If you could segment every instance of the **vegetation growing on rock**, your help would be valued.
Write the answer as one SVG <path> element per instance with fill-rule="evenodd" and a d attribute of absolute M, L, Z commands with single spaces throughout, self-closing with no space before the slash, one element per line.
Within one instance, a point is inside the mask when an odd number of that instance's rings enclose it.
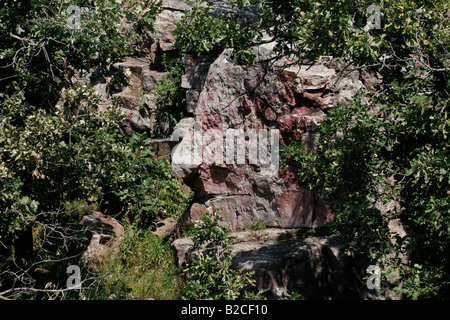
<path fill-rule="evenodd" d="M 151 231 L 156 222 L 167 217 L 179 219 L 191 201 L 181 183 L 172 176 L 169 163 L 156 157 L 147 133 L 123 134 L 124 113 L 119 102 L 103 101 L 88 81 L 97 76 L 105 81 L 108 95 L 125 84 L 130 72 L 114 68 L 114 64 L 132 53 L 133 42 L 151 33 L 161 6 L 159 1 L 68 0 L 32 1 L 5 0 L 0 13 L 0 299 L 88 298 L 117 299 L 244 298 L 244 289 L 255 284 L 249 275 L 233 270 L 227 232 L 208 216 L 194 228 L 195 246 L 210 243 L 224 248 L 202 250 L 188 268 L 189 279 L 178 271 L 168 241 L 156 237 Z M 295 136 L 282 147 L 283 164 L 294 170 L 303 195 L 316 204 L 320 196 L 332 210 L 335 219 L 327 225 L 345 240 L 351 251 L 363 254 L 383 269 L 383 284 L 410 299 L 448 299 L 450 295 L 449 117 L 448 106 L 450 99 L 450 6 L 448 1 L 380 1 L 374 4 L 379 11 L 367 11 L 373 1 L 233 0 L 220 7 L 183 3 L 184 15 L 172 14 L 166 16 L 179 18 L 175 44 L 161 46 L 155 38 L 150 45 L 153 56 L 162 50 L 169 54 L 162 62 L 162 67 L 169 75 L 160 81 L 153 92 L 164 107 L 158 116 L 174 125 L 186 103 L 182 67 L 175 55 L 189 52 L 193 70 L 201 70 L 193 55 L 227 52 L 234 64 L 250 67 L 257 61 L 268 68 L 261 69 L 265 77 L 269 66 L 279 62 L 318 64 L 323 56 L 331 56 L 341 67 L 337 76 L 351 70 L 378 79 L 362 89 L 357 95 L 321 111 L 320 134 L 306 144 Z M 119 252 L 111 250 L 108 260 L 92 269 L 83 269 L 85 291 L 71 291 L 67 286 L 67 266 L 83 265 L 81 258 L 89 239 L 79 223 L 84 214 L 98 210 L 116 217 L 125 225 L 126 233 L 119 243 Z M 254 47 L 273 43 L 273 53 L 267 61 L 256 57 Z M 245 91 L 256 94 L 265 79 L 245 79 Z M 288 212 L 295 192 L 278 198 Z M 295 100 L 295 92 L 279 92 L 281 97 L 269 101 Z M 265 108 L 264 115 L 269 122 L 278 118 L 273 109 Z M 189 91 L 191 103 L 200 97 L 200 87 Z M 307 92 L 312 98 L 314 110 L 322 92 Z M 262 107 L 244 99 L 240 108 Z M 203 73 L 196 81 L 202 87 L 207 77 Z M 207 59 L 200 64 L 207 72 L 211 62 Z M 330 90 L 319 83 L 313 90 Z"/>

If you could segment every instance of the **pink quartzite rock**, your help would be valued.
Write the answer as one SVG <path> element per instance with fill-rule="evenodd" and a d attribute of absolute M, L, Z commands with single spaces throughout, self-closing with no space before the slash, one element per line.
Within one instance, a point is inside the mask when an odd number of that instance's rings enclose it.
<path fill-rule="evenodd" d="M 338 77 L 336 69 L 332 67 L 329 59 L 310 65 L 291 65 L 282 68 L 283 61 L 267 70 L 260 60 L 250 67 L 235 65 L 232 61 L 232 51 L 226 50 L 217 57 L 199 57 L 190 54 L 183 57 L 186 73 L 183 77 L 183 87 L 189 90 L 195 90 L 195 98 L 189 98 L 189 109 L 193 114 L 189 129 L 185 123 L 181 124 L 186 132 L 185 146 L 196 133 L 202 143 L 199 152 L 199 161 L 186 165 L 173 160 L 172 171 L 175 176 L 183 178 L 193 188 L 198 198 L 186 216 L 186 223 L 191 224 L 202 217 L 202 212 L 217 212 L 233 230 L 243 230 L 251 228 L 255 222 L 261 220 L 269 227 L 295 228 L 300 227 L 319 227 L 332 219 L 331 212 L 319 197 L 298 182 L 293 173 L 272 162 L 275 149 L 271 147 L 275 141 L 261 134 L 275 131 L 280 145 L 289 143 L 291 138 L 299 139 L 311 147 L 319 128 L 320 122 L 324 120 L 325 110 L 336 103 L 346 101 L 362 87 L 358 72 L 348 72 L 349 76 Z M 218 161 L 206 161 L 205 150 L 211 147 L 210 133 L 212 129 L 217 130 L 214 142 L 223 139 L 222 149 L 215 149 L 209 156 L 222 152 L 224 160 L 227 150 L 226 137 L 230 130 L 242 129 L 241 140 L 234 141 L 235 150 L 242 145 L 246 159 L 241 162 L 226 163 Z M 257 49 L 257 59 L 270 57 L 271 52 L 270 45 Z M 256 146 L 258 150 L 256 161 L 250 160 L 251 151 Z M 193 127 L 193 122 L 199 124 L 196 132 Z M 183 152 L 184 160 L 189 157 L 188 152 Z M 255 141 L 252 131 L 259 135 Z"/>

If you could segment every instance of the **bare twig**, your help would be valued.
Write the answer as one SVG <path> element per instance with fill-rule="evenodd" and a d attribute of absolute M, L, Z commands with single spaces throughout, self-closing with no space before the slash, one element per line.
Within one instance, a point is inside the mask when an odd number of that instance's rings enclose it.
<path fill-rule="evenodd" d="M 98 281 L 103 279 L 109 275 L 107 273 L 106 275 L 95 277 L 90 277 L 83 280 L 79 283 L 79 286 L 72 288 L 49 289 L 45 288 L 44 289 L 31 287 L 25 287 L 11 288 L 4 291 L 0 293 L 0 300 L 15 300 L 10 297 L 18 294 L 29 293 L 40 293 L 55 294 L 59 295 L 69 291 L 80 290 L 83 286 L 84 283 L 94 280 Z"/>

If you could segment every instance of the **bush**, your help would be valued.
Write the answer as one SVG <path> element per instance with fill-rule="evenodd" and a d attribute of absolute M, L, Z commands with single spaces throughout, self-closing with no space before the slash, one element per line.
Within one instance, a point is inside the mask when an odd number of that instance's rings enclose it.
<path fill-rule="evenodd" d="M 230 14 L 217 15 L 211 14 L 209 6 L 200 6 L 192 10 L 185 12 L 183 18 L 177 26 L 175 33 L 177 36 L 175 46 L 184 52 L 195 52 L 200 54 L 227 47 L 234 48 L 234 56 L 233 61 L 238 64 L 251 64 L 254 60 L 254 56 L 252 52 L 248 47 L 252 44 L 255 37 L 262 37 L 261 29 L 255 28 L 251 23 L 245 22 L 240 22 L 233 20 Z"/>
<path fill-rule="evenodd" d="M 366 254 L 389 273 L 397 272 L 400 276 L 397 282 L 397 290 L 410 298 L 448 297 L 450 286 L 450 262 L 447 258 L 450 253 L 450 204 L 448 200 L 449 184 L 449 171 L 448 135 L 450 123 L 444 101 L 440 100 L 438 95 L 426 95 L 422 91 L 426 85 L 424 80 L 415 90 L 402 84 L 394 85 L 372 101 L 372 109 L 357 99 L 347 107 L 337 106 L 330 110 L 325 121 L 321 125 L 321 133 L 310 152 L 299 140 L 284 148 L 284 162 L 298 169 L 298 178 L 324 197 L 334 208 L 335 219 L 331 226 L 345 238 L 354 248 Z M 397 218 L 407 229 L 407 235 L 403 238 L 391 232 L 387 224 Z M 398 201 L 399 207 L 381 214 L 376 204 L 385 206 L 393 201 Z M 403 255 L 409 258 L 409 265 L 404 265 L 399 259 Z M 417 283 L 428 283 L 426 289 Z"/>
<path fill-rule="evenodd" d="M 157 217 L 180 216 L 189 200 L 180 188 L 180 182 L 171 177 L 169 162 L 156 159 L 149 146 L 149 139 L 145 134 L 126 137 L 121 134 L 120 127 L 124 120 L 118 104 L 104 110 L 99 108 L 100 98 L 91 87 L 79 83 L 77 79 L 95 71 L 105 77 L 113 75 L 109 66 L 129 53 L 129 41 L 139 29 L 150 28 L 160 5 L 154 1 L 100 1 L 96 0 L 74 1 L 6 1 L 0 10 L 0 67 L 2 71 L 0 83 L 0 255 L 2 279 L 0 290 L 11 298 L 26 297 L 46 298 L 46 287 L 49 282 L 54 290 L 65 286 L 67 262 L 78 264 L 87 242 L 78 220 L 87 210 L 100 209 L 104 213 L 126 218 L 146 229 Z M 72 17 L 68 5 L 78 5 L 81 9 L 80 28 L 69 28 L 68 22 Z M 135 30 L 122 30 L 121 21 L 125 18 L 134 21 Z"/>
<path fill-rule="evenodd" d="M 233 263 L 232 259 L 231 250 L 227 247 L 232 244 L 232 238 L 228 233 L 227 229 L 219 225 L 220 217 L 214 217 L 208 213 L 204 213 L 204 217 L 201 221 L 196 221 L 195 226 L 191 233 L 194 243 L 195 256 L 192 262 L 189 263 L 185 271 L 187 276 L 187 282 L 183 294 L 183 299 L 190 299 L 203 300 L 208 299 L 221 300 L 219 299 L 232 300 L 246 298 L 258 298 L 250 289 L 255 286 L 255 280 L 252 279 L 253 273 L 244 273 L 231 267 Z"/>
<path fill-rule="evenodd" d="M 166 160 L 157 160 L 148 145 L 149 139 L 144 135 L 123 136 L 120 132 L 121 115 L 115 107 L 102 112 L 96 108 L 98 99 L 91 88 L 81 86 L 68 91 L 65 103 L 58 106 L 54 114 L 41 110 L 36 111 L 24 118 L 24 127 L 13 125 L 9 116 L 1 119 L 2 128 L 0 139 L 2 176 L 0 182 L 1 207 L 0 224 L 2 228 L 0 240 L 4 246 L 2 252 L 4 258 L 25 259 L 32 263 L 42 260 L 55 259 L 77 254 L 79 245 L 72 241 L 81 240 L 79 220 L 82 211 L 100 207 L 104 213 L 119 215 L 137 223 L 143 228 L 147 228 L 158 217 L 170 216 L 177 218 L 183 213 L 189 199 L 181 190 L 179 182 L 170 176 L 170 166 Z M 32 243 L 28 242 L 26 254 L 19 255 L 17 237 L 25 237 L 41 225 L 57 227 L 58 239 L 49 244 L 48 233 L 34 232 L 35 241 L 42 244 L 32 253 Z M 38 262 L 34 267 L 41 267 Z"/>

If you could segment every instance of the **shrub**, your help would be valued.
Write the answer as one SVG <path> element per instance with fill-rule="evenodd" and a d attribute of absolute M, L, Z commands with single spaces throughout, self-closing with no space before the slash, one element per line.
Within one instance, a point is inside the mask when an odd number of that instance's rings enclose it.
<path fill-rule="evenodd" d="M 181 190 L 179 182 L 170 176 L 170 166 L 166 160 L 157 160 L 149 147 L 149 139 L 144 135 L 123 136 L 120 132 L 121 115 L 115 107 L 102 111 L 97 110 L 97 98 L 92 89 L 81 86 L 68 91 L 64 104 L 56 107 L 57 111 L 53 114 L 41 109 L 31 113 L 24 120 L 24 126 L 15 126 L 9 116 L 1 119 L 2 128 L 0 139 L 2 176 L 0 182 L 1 207 L 0 224 L 2 229 L 0 240 L 3 244 L 2 256 L 7 260 L 11 257 L 15 259 L 25 259 L 36 268 L 42 267 L 39 262 L 79 254 L 82 247 L 77 241 L 82 240 L 79 218 L 89 208 L 101 208 L 104 213 L 119 215 L 137 223 L 141 228 L 146 228 L 158 217 L 170 216 L 177 218 L 183 213 L 189 199 Z M 26 239 L 43 224 L 49 231 L 53 225 L 56 239 L 50 241 L 49 234 L 44 232 L 34 232 L 35 243 L 41 243 L 33 252 L 31 242 L 20 245 L 27 248 L 23 254 L 19 254 L 17 237 Z"/>
<path fill-rule="evenodd" d="M 410 298 L 448 297 L 450 281 L 450 264 L 447 258 L 450 253 L 450 204 L 448 200 L 449 180 L 448 132 L 450 123 L 444 101 L 435 96 L 423 94 L 421 84 L 414 88 L 395 84 L 377 98 L 373 98 L 373 110 L 357 99 L 348 106 L 335 106 L 321 125 L 321 132 L 311 153 L 299 140 L 284 148 L 284 162 L 298 169 L 298 178 L 324 197 L 334 208 L 335 219 L 331 226 L 345 238 L 355 249 L 363 252 L 390 273 L 395 272 L 400 275 L 396 289 Z M 388 223 L 397 218 L 406 227 L 407 235 L 403 238 L 398 235 L 392 235 Z M 381 214 L 375 204 L 387 205 L 392 201 L 399 201 L 399 208 Z M 410 264 L 404 265 L 398 258 L 403 255 L 409 257 Z M 428 283 L 426 288 L 417 283 Z"/>
<path fill-rule="evenodd" d="M 93 208 L 134 221 L 142 228 L 148 227 L 156 217 L 178 216 L 183 212 L 188 200 L 177 181 L 171 177 L 169 162 L 155 159 L 146 135 L 123 136 L 119 128 L 124 119 L 117 104 L 105 110 L 99 108 L 100 97 L 88 86 L 81 84 L 77 80 L 95 71 L 105 77 L 115 75 L 109 66 L 129 53 L 130 43 L 134 33 L 144 28 L 150 28 L 161 3 L 154 1 L 101 1 L 95 0 L 65 1 L 6 1 L 0 8 L 0 140 L 0 265 L 2 276 L 0 291 L 12 298 L 34 296 L 40 298 L 46 297 L 45 285 L 65 286 L 67 261 L 77 265 L 86 243 L 79 222 L 80 216 Z M 82 9 L 78 28 L 70 28 L 68 23 L 73 17 L 68 5 L 77 5 Z M 135 22 L 135 29 L 123 30 L 121 23 L 124 18 Z"/>
<path fill-rule="evenodd" d="M 221 300 L 219 299 L 233 300 L 248 297 L 255 298 L 259 296 L 248 290 L 255 286 L 255 281 L 252 277 L 253 273 L 243 273 L 240 271 L 232 268 L 233 261 L 231 251 L 228 246 L 232 244 L 232 238 L 228 233 L 227 229 L 219 225 L 220 217 L 214 217 L 208 213 L 204 213 L 204 217 L 201 221 L 196 221 L 195 226 L 191 233 L 194 243 L 195 256 L 192 262 L 189 263 L 185 271 L 187 276 L 187 282 L 183 294 L 183 299 L 197 299 L 201 300 L 208 299 Z"/>
<path fill-rule="evenodd" d="M 177 26 L 175 33 L 177 36 L 175 46 L 184 52 L 195 52 L 200 54 L 227 47 L 234 48 L 234 55 L 233 62 L 240 64 L 251 64 L 254 60 L 254 56 L 252 52 L 248 47 L 252 44 L 255 37 L 261 37 L 261 33 L 262 29 L 255 28 L 251 23 L 245 22 L 240 22 L 233 20 L 230 14 L 217 15 L 211 14 L 209 6 L 200 6 L 192 10 L 185 12 L 183 18 Z"/>

